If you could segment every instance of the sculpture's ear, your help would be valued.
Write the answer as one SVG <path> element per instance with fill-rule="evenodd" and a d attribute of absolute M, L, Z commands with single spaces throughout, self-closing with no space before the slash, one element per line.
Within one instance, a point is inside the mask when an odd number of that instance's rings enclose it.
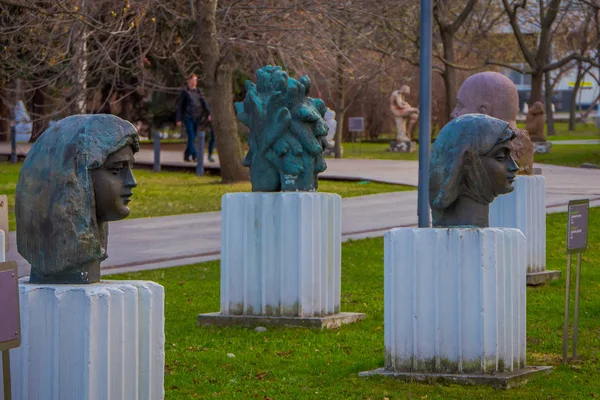
<path fill-rule="evenodd" d="M 477 110 L 479 113 L 491 116 L 492 110 L 492 109 L 491 105 L 487 102 L 483 102 L 483 103 L 479 105 Z"/>

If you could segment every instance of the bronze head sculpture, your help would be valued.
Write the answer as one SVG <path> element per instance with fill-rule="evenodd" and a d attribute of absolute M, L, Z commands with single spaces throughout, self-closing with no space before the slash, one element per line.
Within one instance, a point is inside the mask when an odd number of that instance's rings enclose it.
<path fill-rule="evenodd" d="M 433 145 L 430 167 L 429 188 L 429 199 L 432 212 L 434 226 L 465 226 L 488 227 L 489 204 L 499 195 L 514 191 L 513 183 L 518 166 L 511 155 L 511 142 L 517 135 L 507 122 L 481 114 L 466 114 L 451 121 L 441 130 Z"/>
<path fill-rule="evenodd" d="M 108 222 L 126 218 L 129 213 L 128 205 L 133 188 L 137 185 L 132 173 L 133 154 L 139 150 L 139 139 L 137 131 L 132 124 L 113 115 L 76 115 L 61 120 L 45 131 L 33 145 L 23 164 L 16 189 L 17 244 L 19 253 L 31 264 L 30 283 L 86 284 L 100 282 L 100 264 L 107 256 Z"/>

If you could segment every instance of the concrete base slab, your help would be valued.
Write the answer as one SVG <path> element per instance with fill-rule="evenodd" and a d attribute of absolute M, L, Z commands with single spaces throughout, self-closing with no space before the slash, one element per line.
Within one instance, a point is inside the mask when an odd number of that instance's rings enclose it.
<path fill-rule="evenodd" d="M 551 271 L 549 270 L 539 272 L 535 272 L 527 273 L 526 281 L 528 286 L 536 286 L 544 284 L 549 281 L 556 280 L 560 279 L 561 275 L 561 271 L 557 271 L 555 270 Z"/>
<path fill-rule="evenodd" d="M 360 377 L 381 376 L 385 376 L 403 380 L 409 382 L 413 381 L 429 383 L 449 383 L 465 385 L 475 385 L 490 386 L 496 389 L 509 389 L 526 384 L 531 379 L 537 376 L 549 374 L 553 367 L 549 366 L 534 366 L 516 371 L 491 374 L 455 374 L 433 373 L 401 372 L 387 370 L 384 368 L 359 373 Z"/>
<path fill-rule="evenodd" d="M 408 141 L 399 141 L 401 142 L 392 141 L 391 143 L 390 141 L 390 146 L 389 151 L 392 152 L 401 152 L 408 153 L 415 152 L 416 150 L 416 142 Z"/>
<path fill-rule="evenodd" d="M 279 317 L 240 315 L 223 315 L 218 312 L 213 313 L 198 314 L 198 326 L 272 326 L 301 327 L 327 329 L 332 329 L 337 328 L 344 324 L 348 324 L 357 322 L 365 318 L 365 313 L 358 313 L 342 312 L 337 314 L 321 317 Z"/>

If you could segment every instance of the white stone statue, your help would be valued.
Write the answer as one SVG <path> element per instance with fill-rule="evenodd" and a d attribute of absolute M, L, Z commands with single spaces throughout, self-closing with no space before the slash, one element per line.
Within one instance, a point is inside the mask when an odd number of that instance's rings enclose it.
<path fill-rule="evenodd" d="M 400 89 L 393 92 L 390 98 L 390 108 L 395 117 L 397 129 L 396 143 L 405 142 L 410 142 L 412 133 L 416 125 L 419 116 L 419 112 L 418 108 L 411 107 L 404 97 L 410 93 L 410 89 L 407 85 L 403 85 Z"/>
<path fill-rule="evenodd" d="M 324 116 L 325 121 L 328 127 L 328 133 L 326 137 L 329 148 L 334 147 L 335 142 L 334 141 L 337 126 L 337 122 L 335 118 L 336 112 L 327 107 Z"/>
<path fill-rule="evenodd" d="M 17 142 L 27 142 L 30 140 L 32 131 L 32 122 L 30 117 L 27 112 L 26 108 L 22 100 L 19 100 L 14 109 L 16 138 Z"/>

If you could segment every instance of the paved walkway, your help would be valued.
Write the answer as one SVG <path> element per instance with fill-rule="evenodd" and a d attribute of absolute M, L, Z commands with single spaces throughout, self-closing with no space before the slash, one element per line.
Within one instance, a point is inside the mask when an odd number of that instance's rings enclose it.
<path fill-rule="evenodd" d="M 111 223 L 108 249 L 109 257 L 103 264 L 103 274 L 148 269 L 162 268 L 218 259 L 220 248 L 220 212 L 207 213 L 127 220 Z M 417 225 L 417 191 L 380 194 L 344 199 L 342 205 L 342 231 L 344 240 L 382 236 L 385 231 L 395 227 Z M 600 206 L 600 170 L 574 168 L 537 164 L 546 178 L 547 192 L 547 212 L 564 212 L 570 199 L 589 198 L 594 206 Z M 355 179 L 418 186 L 418 161 L 347 159 L 327 159 L 328 170 L 320 176 L 325 179 Z M 15 235 L 13 231 L 10 235 L 9 260 L 17 260 L 21 276 L 28 274 L 29 266 L 16 251 Z M 162 161 L 166 165 L 194 168 L 191 164 L 182 162 L 180 152 L 163 152 Z M 151 151 L 141 151 L 136 157 L 138 163 L 151 162 Z M 218 168 L 218 162 L 206 164 Z"/>
<path fill-rule="evenodd" d="M 579 140 L 556 140 L 554 141 L 550 140 L 550 142 L 554 145 L 575 145 L 596 144 L 600 144 L 600 139 L 583 139 Z"/>

